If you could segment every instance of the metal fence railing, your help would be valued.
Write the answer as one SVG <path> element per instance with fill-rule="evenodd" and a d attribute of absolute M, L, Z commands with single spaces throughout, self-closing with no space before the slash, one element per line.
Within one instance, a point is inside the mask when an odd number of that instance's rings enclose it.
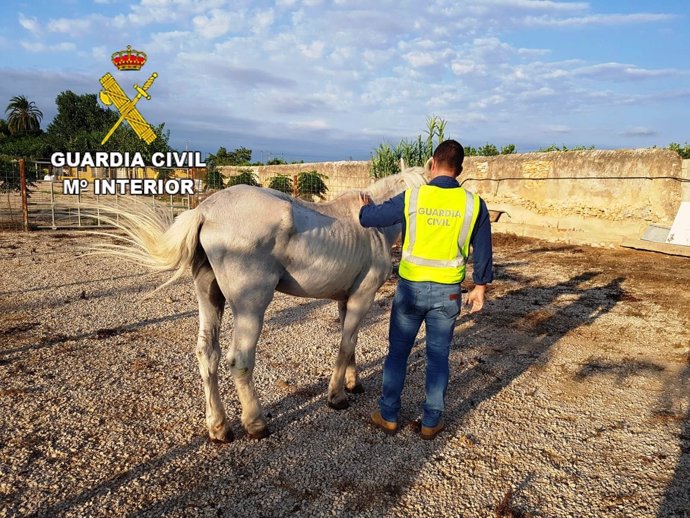
<path fill-rule="evenodd" d="M 141 171 L 128 171 L 124 168 L 82 171 L 78 169 L 66 169 L 53 167 L 49 162 L 4 158 L 0 157 L 0 229 L 64 229 L 101 226 L 100 213 L 108 206 L 117 206 L 123 198 L 135 197 L 118 184 L 125 192 L 117 190 L 111 194 L 98 194 L 94 192 L 96 182 L 131 180 L 142 175 Z M 138 199 L 170 211 L 173 216 L 198 204 L 202 181 L 196 178 L 200 171 L 192 169 L 161 169 L 156 169 L 156 177 L 163 182 L 168 181 L 191 180 L 193 187 L 192 193 L 156 195 L 152 194 L 136 195 Z"/>
<path fill-rule="evenodd" d="M 351 189 L 364 189 L 373 182 L 366 162 L 321 163 L 286 165 L 278 167 L 222 168 L 208 172 L 204 169 L 124 168 L 98 168 L 84 169 L 52 166 L 48 161 L 19 159 L 0 157 L 0 229 L 62 229 L 100 226 L 99 214 L 102 208 L 119 204 L 121 200 L 135 195 L 117 190 L 108 194 L 95 193 L 96 184 L 106 181 L 123 182 L 139 178 L 190 181 L 194 186 L 192 194 L 136 195 L 140 199 L 169 211 L 174 215 L 193 207 L 217 190 L 241 183 L 269 187 L 308 201 L 328 201 Z"/>

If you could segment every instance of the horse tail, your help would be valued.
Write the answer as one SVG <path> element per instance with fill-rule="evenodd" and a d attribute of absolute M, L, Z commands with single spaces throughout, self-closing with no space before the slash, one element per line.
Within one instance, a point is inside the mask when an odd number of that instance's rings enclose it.
<path fill-rule="evenodd" d="M 95 232 L 115 239 L 118 243 L 101 243 L 92 248 L 92 253 L 116 256 L 156 271 L 176 270 L 171 278 L 154 291 L 157 291 L 180 278 L 194 261 L 198 252 L 199 240 L 199 232 L 204 219 L 203 213 L 197 209 L 188 210 L 173 218 L 169 211 L 156 208 L 141 202 L 133 202 L 131 207 L 109 207 L 105 215 L 102 211 L 98 218 L 101 222 L 115 227 L 124 233 L 124 236 L 110 233 Z"/>

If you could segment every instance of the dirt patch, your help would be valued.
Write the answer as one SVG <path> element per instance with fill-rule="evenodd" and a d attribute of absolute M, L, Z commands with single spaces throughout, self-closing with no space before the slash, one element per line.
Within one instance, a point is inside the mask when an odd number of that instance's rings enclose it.
<path fill-rule="evenodd" d="M 389 438 L 367 424 L 381 390 L 381 367 L 387 351 L 388 316 L 396 282 L 395 274 L 382 286 L 360 332 L 357 359 L 366 393 L 350 395 L 350 409 L 337 413 L 326 407 L 325 394 L 339 339 L 337 305 L 332 302 L 296 299 L 277 294 L 268 311 L 257 353 L 255 385 L 273 434 L 262 441 L 250 441 L 242 430 L 237 396 L 224 360 L 220 367 L 221 393 L 236 440 L 222 447 L 205 441 L 203 393 L 193 350 L 198 328 L 196 299 L 188 276 L 151 299 L 142 297 L 166 279 L 110 258 L 79 257 L 81 248 L 92 239 L 82 233 L 0 234 L 0 273 L 2 277 L 0 341 L 0 515 L 280 516 L 348 515 L 363 516 L 680 516 L 690 513 L 690 289 L 690 260 L 646 252 L 564 245 L 508 235 L 494 235 L 495 277 L 482 313 L 461 313 L 451 349 L 451 383 L 448 389 L 445 430 L 433 441 L 420 441 L 417 420 L 425 386 L 424 332 L 411 353 L 399 434 Z M 229 347 L 234 320 L 227 309 L 221 335 L 223 351 Z M 471 266 L 463 292 L 472 288 Z"/>

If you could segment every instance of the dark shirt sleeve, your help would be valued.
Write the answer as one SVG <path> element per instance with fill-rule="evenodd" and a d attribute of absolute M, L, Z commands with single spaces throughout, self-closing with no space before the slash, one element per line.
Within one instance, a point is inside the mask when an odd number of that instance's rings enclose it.
<path fill-rule="evenodd" d="M 480 199 L 480 209 L 476 224 L 471 237 L 471 244 L 473 252 L 473 280 L 475 284 L 487 284 L 493 282 L 493 266 L 492 251 L 491 228 L 488 209 L 483 199 Z"/>
<path fill-rule="evenodd" d="M 361 207 L 359 215 L 360 224 L 364 227 L 387 227 L 404 221 L 404 198 L 405 194 L 404 192 L 378 205 L 366 205 Z"/>

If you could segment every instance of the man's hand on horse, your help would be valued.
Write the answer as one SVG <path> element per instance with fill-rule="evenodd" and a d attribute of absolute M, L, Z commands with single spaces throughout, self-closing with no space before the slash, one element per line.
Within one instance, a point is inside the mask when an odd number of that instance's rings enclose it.
<path fill-rule="evenodd" d="M 362 206 L 367 205 L 374 204 L 374 203 L 371 197 L 368 193 L 364 192 L 360 192 L 359 194 L 360 202 Z"/>

